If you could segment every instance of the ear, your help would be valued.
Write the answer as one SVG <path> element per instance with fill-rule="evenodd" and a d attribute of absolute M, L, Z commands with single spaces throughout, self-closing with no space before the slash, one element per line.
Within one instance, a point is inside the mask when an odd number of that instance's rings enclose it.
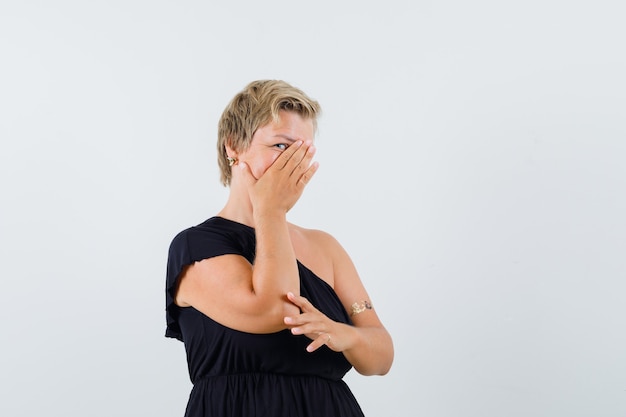
<path fill-rule="evenodd" d="M 237 159 L 238 157 L 238 152 L 236 151 L 227 144 L 225 146 L 226 153 L 228 157 L 231 157 Z"/>

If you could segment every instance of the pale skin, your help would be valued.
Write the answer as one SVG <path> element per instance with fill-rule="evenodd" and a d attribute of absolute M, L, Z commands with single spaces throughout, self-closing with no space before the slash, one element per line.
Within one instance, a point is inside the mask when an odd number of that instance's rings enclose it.
<path fill-rule="evenodd" d="M 389 371 L 393 358 L 393 346 L 391 338 L 373 308 L 352 316 L 354 326 L 335 322 L 316 309 L 307 299 L 299 295 L 299 279 L 296 259 L 333 287 L 348 312 L 354 302 L 371 301 L 352 261 L 341 245 L 330 234 L 317 230 L 306 229 L 287 222 L 286 215 L 300 197 L 304 189 L 318 169 L 318 164 L 312 160 L 315 153 L 313 142 L 315 132 L 313 122 L 293 112 L 281 111 L 279 119 L 260 128 L 255 132 L 249 148 L 242 152 L 226 147 L 227 153 L 238 161 L 233 167 L 228 202 L 217 215 L 255 228 L 257 243 L 254 266 L 240 255 L 225 255 L 203 260 L 188 267 L 181 276 L 175 302 L 182 307 L 193 307 L 225 326 L 244 332 L 257 333 L 271 333 L 289 328 L 294 335 L 305 334 L 311 341 L 306 350 L 312 352 L 324 345 L 337 352 L 342 352 L 358 372 L 364 375 L 384 375 Z"/>

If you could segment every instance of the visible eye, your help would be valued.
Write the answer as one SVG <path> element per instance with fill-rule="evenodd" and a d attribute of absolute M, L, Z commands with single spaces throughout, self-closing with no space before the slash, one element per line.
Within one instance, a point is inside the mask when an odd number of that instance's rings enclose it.
<path fill-rule="evenodd" d="M 284 143 L 278 143 L 280 144 L 275 144 L 274 146 L 281 150 L 285 151 L 288 147 L 288 145 Z"/>

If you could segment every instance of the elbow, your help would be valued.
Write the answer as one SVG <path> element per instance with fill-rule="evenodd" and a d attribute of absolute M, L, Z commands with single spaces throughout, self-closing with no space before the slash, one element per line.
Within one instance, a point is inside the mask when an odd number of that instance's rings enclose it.
<path fill-rule="evenodd" d="M 394 357 L 394 349 L 393 342 L 390 335 L 386 331 L 386 342 L 384 346 L 383 350 L 379 356 L 379 362 L 378 360 L 376 371 L 371 375 L 378 375 L 382 376 L 388 374 L 390 370 L 393 363 Z"/>
<path fill-rule="evenodd" d="M 364 376 L 383 376 L 389 373 L 393 360 L 394 359 L 388 359 L 390 360 L 382 361 L 372 366 L 354 366 L 355 370 L 360 374 Z"/>
<path fill-rule="evenodd" d="M 376 375 L 381 376 L 388 374 L 391 368 L 394 358 L 394 348 L 392 340 L 389 334 L 383 329 L 381 334 L 377 337 L 372 337 L 371 339 L 367 339 L 369 347 L 359 355 L 355 355 L 356 352 L 352 352 L 347 356 L 356 371 L 360 374 L 366 376 L 372 376 Z M 344 351 L 344 354 L 348 353 Z"/>
<path fill-rule="evenodd" d="M 381 363 L 379 367 L 373 375 L 376 375 L 383 376 L 389 373 L 389 370 L 390 372 L 393 361 L 393 352 L 386 360 Z"/>
<path fill-rule="evenodd" d="M 393 347 L 391 347 L 389 351 L 383 354 L 379 354 L 375 360 L 353 365 L 356 371 L 360 374 L 366 376 L 384 376 L 390 372 L 394 357 Z"/>
<path fill-rule="evenodd" d="M 284 330 L 286 327 L 284 320 L 286 316 L 294 316 L 300 313 L 298 307 L 289 302 L 286 297 L 267 299 L 263 299 L 259 297 L 249 307 L 246 314 L 254 317 L 254 320 L 247 321 L 247 327 L 244 331 L 256 334 L 272 333 Z"/>
<path fill-rule="evenodd" d="M 389 337 L 389 351 L 383 366 L 379 375 L 386 375 L 391 369 L 393 363 L 394 357 L 394 350 L 393 343 Z"/>
<path fill-rule="evenodd" d="M 388 374 L 391 369 L 392 364 L 393 360 L 393 357 L 392 357 L 376 374 L 376 375 L 383 376 L 387 374 Z"/>

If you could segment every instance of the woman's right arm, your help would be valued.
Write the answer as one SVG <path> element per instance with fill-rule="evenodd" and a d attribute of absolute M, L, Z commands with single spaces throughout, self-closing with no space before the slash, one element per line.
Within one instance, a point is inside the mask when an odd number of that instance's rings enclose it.
<path fill-rule="evenodd" d="M 225 326 L 250 333 L 270 333 L 285 329 L 284 316 L 298 314 L 298 308 L 288 301 L 285 295 L 289 292 L 299 295 L 299 279 L 297 263 L 290 237 L 286 217 L 287 212 L 299 198 L 305 186 L 317 169 L 317 164 L 310 165 L 314 150 L 308 143 L 303 146 L 290 146 L 258 180 L 254 179 L 247 165 L 240 163 L 241 174 L 248 185 L 250 197 L 253 207 L 253 215 L 256 238 L 256 254 L 253 266 L 244 257 L 237 255 L 224 255 L 200 261 L 189 266 L 181 275 L 176 300 L 177 304 L 183 307 L 191 306 Z"/>

